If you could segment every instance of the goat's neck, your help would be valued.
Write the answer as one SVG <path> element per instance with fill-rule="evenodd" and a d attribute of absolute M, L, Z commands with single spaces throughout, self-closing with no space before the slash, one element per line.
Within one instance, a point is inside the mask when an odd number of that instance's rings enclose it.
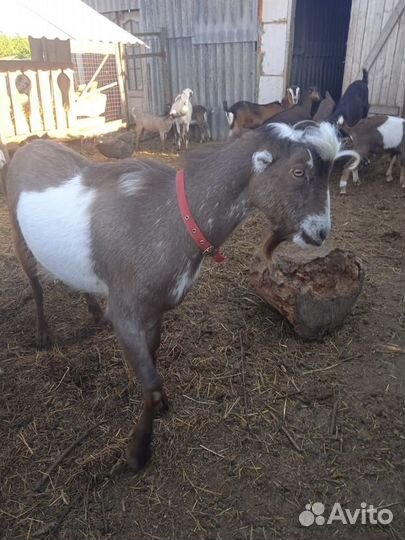
<path fill-rule="evenodd" d="M 203 233 L 213 245 L 220 246 L 243 220 L 251 208 L 248 192 L 248 186 L 251 173 L 251 153 L 242 147 L 235 153 L 234 144 L 224 151 L 207 159 L 200 164 L 198 170 L 191 172 L 186 172 L 186 192 L 192 214 Z"/>

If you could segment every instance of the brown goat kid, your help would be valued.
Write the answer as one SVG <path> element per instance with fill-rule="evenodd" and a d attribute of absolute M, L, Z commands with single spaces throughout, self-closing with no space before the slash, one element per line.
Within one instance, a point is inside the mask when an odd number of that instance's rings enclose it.
<path fill-rule="evenodd" d="M 137 112 L 132 108 L 132 115 L 135 122 L 136 144 L 135 148 L 138 150 L 140 145 L 141 140 L 145 131 L 154 133 L 158 133 L 160 138 L 162 151 L 165 151 L 165 143 L 167 136 L 173 127 L 174 119 L 170 114 L 162 116 L 154 115 L 150 113 L 142 112 Z"/>
<path fill-rule="evenodd" d="M 175 169 L 158 162 L 137 160 L 108 163 L 93 163 L 60 144 L 38 141 L 19 149 L 9 165 L 6 191 L 16 253 L 30 282 L 37 308 L 39 345 L 45 345 L 50 341 L 43 305 L 43 292 L 37 274 L 37 262 L 62 282 L 85 293 L 90 311 L 97 320 L 103 315 L 94 295 L 99 294 L 107 298 L 106 315 L 112 322 L 124 356 L 139 378 L 144 392 L 144 409 L 130 437 L 128 453 L 129 464 L 137 471 L 149 460 L 154 417 L 157 411 L 168 409 L 168 402 L 156 366 L 163 313 L 180 304 L 198 274 L 204 255 L 186 229 L 179 208 Z M 327 123 L 298 132 L 283 124 L 265 126 L 248 132 L 231 143 L 188 159 L 185 166 L 185 187 L 190 213 L 213 246 L 219 247 L 251 210 L 258 209 L 268 218 L 276 242 L 291 238 L 300 245 L 321 245 L 330 230 L 330 213 L 328 180 L 333 162 L 348 152 L 342 152 L 335 128 Z"/>
<path fill-rule="evenodd" d="M 288 88 L 282 102 L 276 101 L 265 104 L 259 104 L 247 101 L 241 101 L 237 102 L 228 109 L 227 101 L 223 101 L 223 107 L 225 111 L 232 135 L 236 136 L 240 134 L 241 130 L 246 129 L 253 129 L 261 125 L 271 119 L 277 114 L 294 105 L 299 96 L 299 87 L 295 87 Z"/>

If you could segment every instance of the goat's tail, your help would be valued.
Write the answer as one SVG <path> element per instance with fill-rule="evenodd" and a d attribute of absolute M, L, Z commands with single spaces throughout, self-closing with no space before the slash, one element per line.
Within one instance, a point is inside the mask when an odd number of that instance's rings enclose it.
<path fill-rule="evenodd" d="M 223 103 L 223 107 L 224 111 L 228 113 L 229 112 L 230 112 L 228 107 L 227 100 L 224 100 Z"/>
<path fill-rule="evenodd" d="M 228 105 L 226 100 L 224 100 L 223 103 L 223 107 L 226 114 L 227 119 L 229 126 L 231 130 L 234 128 L 235 120 L 235 115 L 230 109 L 229 111 Z"/>
<path fill-rule="evenodd" d="M 364 68 L 362 69 L 363 75 L 362 82 L 365 82 L 363 83 L 368 84 L 368 71 Z"/>

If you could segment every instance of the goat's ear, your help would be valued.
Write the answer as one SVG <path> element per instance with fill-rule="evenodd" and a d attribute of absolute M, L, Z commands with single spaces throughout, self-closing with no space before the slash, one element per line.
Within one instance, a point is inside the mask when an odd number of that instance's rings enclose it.
<path fill-rule="evenodd" d="M 273 162 L 273 157 L 270 151 L 264 150 L 256 151 L 252 156 L 252 161 L 253 171 L 257 174 L 264 172 L 269 165 Z"/>

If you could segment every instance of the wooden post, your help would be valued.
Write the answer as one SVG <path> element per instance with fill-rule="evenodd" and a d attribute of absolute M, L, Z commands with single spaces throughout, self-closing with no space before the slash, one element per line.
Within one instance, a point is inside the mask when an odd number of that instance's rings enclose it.
<path fill-rule="evenodd" d="M 121 106 L 121 111 L 122 119 L 128 122 L 129 116 L 128 103 L 128 99 L 126 91 L 126 87 L 125 82 L 127 74 L 126 73 L 126 66 L 124 54 L 124 47 L 121 46 L 121 44 L 117 44 L 115 50 L 116 67 L 117 71 L 119 90 L 120 94 Z"/>
<path fill-rule="evenodd" d="M 43 125 L 40 112 L 40 102 L 38 92 L 38 88 L 36 75 L 36 71 L 29 70 L 24 73 L 29 77 L 31 81 L 30 104 L 30 124 L 31 132 L 34 133 L 39 132 L 43 130 Z"/>
<path fill-rule="evenodd" d="M 0 127 L 2 135 L 6 137 L 15 135 L 15 131 L 13 123 L 11 117 L 11 106 L 10 99 L 8 93 L 6 77 L 7 77 L 6 73 L 0 73 Z"/>
<path fill-rule="evenodd" d="M 58 76 L 61 72 L 61 70 L 52 70 L 51 73 L 52 85 L 54 100 L 55 113 L 56 117 L 57 129 L 66 129 L 67 125 L 67 120 L 65 110 L 63 104 L 62 96 L 57 80 Z"/>
<path fill-rule="evenodd" d="M 50 131 L 55 130 L 56 126 L 55 121 L 53 110 L 53 103 L 51 90 L 50 77 L 50 72 L 47 70 L 38 70 L 38 76 L 42 110 L 44 127 L 45 131 Z"/>
<path fill-rule="evenodd" d="M 25 135 L 30 133 L 30 131 L 26 116 L 23 107 L 24 100 L 28 100 L 28 96 L 19 93 L 16 86 L 16 80 L 21 71 L 17 71 L 9 72 L 10 91 L 15 125 L 16 135 Z"/>
<path fill-rule="evenodd" d="M 75 109 L 75 97 L 74 82 L 73 69 L 65 69 L 64 72 L 69 78 L 70 80 L 69 97 L 69 101 L 70 107 L 67 111 L 67 118 L 68 128 L 72 128 L 76 127 L 77 123 L 77 118 L 74 111 Z"/>

